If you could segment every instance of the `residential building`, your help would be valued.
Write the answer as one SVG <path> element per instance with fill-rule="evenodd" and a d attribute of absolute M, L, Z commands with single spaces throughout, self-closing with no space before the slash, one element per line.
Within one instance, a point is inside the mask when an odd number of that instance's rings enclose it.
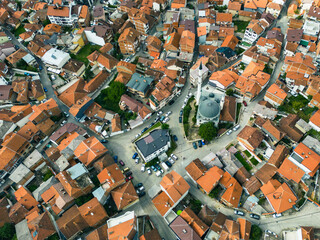
<path fill-rule="evenodd" d="M 274 82 L 268 89 L 264 97 L 264 100 L 277 107 L 281 105 L 284 100 L 286 99 L 287 95 L 287 93 L 283 90 L 276 84 Z"/>
<path fill-rule="evenodd" d="M 162 129 L 158 129 L 150 132 L 148 136 L 142 138 L 135 142 L 135 146 L 138 152 L 141 156 L 144 161 L 148 162 L 167 151 L 171 146 L 171 139 L 168 130 Z"/>
<path fill-rule="evenodd" d="M 92 25 L 94 26 L 84 28 L 84 31 L 87 41 L 93 44 L 103 46 L 112 39 L 109 37 L 112 36 L 112 28 L 106 25 Z M 103 14 L 104 15 L 105 15 L 104 11 L 102 8 Z"/>
<path fill-rule="evenodd" d="M 320 130 L 320 110 L 319 110 L 313 114 L 309 121 L 309 125 L 315 130 L 319 132 Z"/>
<path fill-rule="evenodd" d="M 80 214 L 88 225 L 89 226 L 94 228 L 100 225 L 105 222 L 108 217 L 108 216 L 105 209 L 101 203 L 94 197 L 89 201 L 78 207 Z"/>
<path fill-rule="evenodd" d="M 27 224 L 29 230 L 32 237 L 32 239 L 36 240 L 39 239 L 46 239 L 56 233 L 56 230 L 54 225 L 52 222 L 50 214 L 48 211 L 46 211 L 34 218 L 32 218 L 28 219 Z M 29 217 L 31 215 L 30 213 Z"/>
<path fill-rule="evenodd" d="M 179 239 L 184 239 L 199 240 L 201 239 L 197 234 L 185 220 L 180 216 L 178 216 L 171 222 L 169 226 Z"/>
<path fill-rule="evenodd" d="M 209 84 L 214 86 L 222 90 L 225 90 L 231 86 L 236 82 L 239 77 L 237 74 L 229 70 L 225 69 L 225 70 L 213 72 L 210 77 L 209 80 Z"/>
<path fill-rule="evenodd" d="M 303 136 L 303 132 L 300 130 L 295 126 L 299 119 L 300 119 L 297 115 L 293 114 L 290 114 L 286 117 L 284 117 L 280 119 L 279 125 L 280 129 L 286 133 L 289 138 L 298 143 Z"/>
<path fill-rule="evenodd" d="M 77 102 L 73 104 L 69 111 L 71 115 L 72 115 L 77 119 L 81 119 L 84 115 L 85 112 L 90 106 L 93 102 L 93 99 L 88 96 L 86 96 L 82 98 L 76 101 Z"/>
<path fill-rule="evenodd" d="M 244 5 L 244 10 L 247 11 L 253 12 L 257 11 L 262 14 L 265 10 L 267 6 L 268 2 L 269 1 L 250 0 L 248 1 L 246 1 Z"/>
<path fill-rule="evenodd" d="M 278 18 L 278 16 L 279 16 L 282 9 L 282 5 L 279 4 L 274 2 L 269 2 L 267 5 L 266 9 L 266 13 L 268 13 L 272 15 L 276 18 Z"/>
<path fill-rule="evenodd" d="M 71 58 L 69 54 L 63 51 L 59 50 L 55 48 L 52 48 L 46 52 L 41 58 L 47 66 L 55 68 L 62 68 L 70 59 Z"/>
<path fill-rule="evenodd" d="M 203 163 L 198 158 L 194 160 L 190 163 L 190 164 L 186 166 L 185 171 L 186 169 L 186 173 L 195 184 L 197 184 L 197 180 L 202 176 L 204 175 L 207 170 L 207 169 Z"/>
<path fill-rule="evenodd" d="M 126 28 L 120 36 L 118 40 L 119 45 L 121 53 L 125 55 L 135 54 L 133 53 L 135 53 L 140 41 L 140 33 L 136 30 L 130 27 L 128 28 Z"/>
<path fill-rule="evenodd" d="M 261 127 L 261 128 L 266 134 L 269 138 L 271 141 L 271 143 L 275 145 L 276 144 L 283 138 L 286 136 L 286 133 L 283 131 L 278 127 L 269 119 L 265 121 L 265 122 Z"/>
<path fill-rule="evenodd" d="M 308 106 L 314 108 L 312 107 L 317 107 L 319 110 L 320 104 L 320 93 L 315 93 L 317 94 L 314 94 L 311 100 L 308 104 Z"/>
<path fill-rule="evenodd" d="M 196 180 L 197 183 L 201 190 L 208 195 L 210 194 L 213 189 L 217 186 L 219 181 L 222 177 L 224 173 L 224 171 L 219 168 L 220 167 L 214 166 L 206 171 L 203 175 Z"/>
<path fill-rule="evenodd" d="M 229 96 L 225 96 L 223 107 L 220 113 L 220 122 L 227 122 L 234 123 L 236 122 L 237 106 L 236 98 L 234 97 Z"/>
<path fill-rule="evenodd" d="M 247 149 L 251 152 L 254 152 L 255 149 L 258 148 L 264 137 L 263 133 L 258 129 L 250 126 L 245 126 L 237 136 L 237 139 L 241 145 Z"/>
<path fill-rule="evenodd" d="M 112 218 L 107 221 L 108 231 L 108 239 L 113 239 L 113 238 L 133 240 L 138 238 L 138 223 L 137 218 L 134 212 L 135 211 L 129 211 L 117 217 Z"/>
<path fill-rule="evenodd" d="M 180 51 L 182 52 L 193 53 L 195 45 L 195 34 L 188 30 L 186 30 L 182 32 L 181 37 L 179 43 L 180 47 Z"/>
<path fill-rule="evenodd" d="M 130 21 L 134 24 L 136 30 L 141 34 L 147 34 L 155 21 L 150 15 L 146 14 L 146 12 L 141 9 L 133 8 L 131 8 L 128 13 L 128 17 Z"/>
<path fill-rule="evenodd" d="M 221 197 L 220 201 L 224 204 L 230 207 L 237 208 L 239 204 L 242 193 L 242 188 L 235 178 L 231 177 L 231 176 L 229 173 L 225 172 L 224 176 L 221 178 L 220 183 L 226 190 L 225 191 Z"/>
<path fill-rule="evenodd" d="M 178 52 L 181 50 L 180 47 L 180 42 L 181 36 L 179 33 L 175 32 L 169 34 L 165 40 L 163 47 L 167 52 L 171 51 L 172 52 Z M 185 47 L 188 48 L 189 44 L 188 46 L 187 43 L 192 43 L 192 39 L 188 39 L 187 36 L 186 36 L 184 41 L 181 43 L 185 43 Z M 190 34 L 191 36 L 192 34 L 189 30 Z M 186 35 L 188 32 L 185 33 L 185 34 Z M 185 49 L 188 50 L 190 49 Z M 193 50 L 192 51 L 193 53 Z"/>
<path fill-rule="evenodd" d="M 149 35 L 146 40 L 147 44 L 148 54 L 149 52 L 150 57 L 155 58 L 153 59 L 158 59 L 160 56 L 162 48 L 162 43 L 160 39 L 155 36 Z"/>
<path fill-rule="evenodd" d="M 149 92 L 150 89 L 153 83 L 154 79 L 151 77 L 144 76 L 138 73 L 134 73 L 129 81 L 126 86 L 128 87 L 128 91 L 132 93 L 132 94 L 136 94 L 143 98 L 145 98 Z"/>
<path fill-rule="evenodd" d="M 70 59 L 62 68 L 65 72 L 74 76 L 79 77 L 84 73 L 85 69 L 85 65 L 84 63 L 74 59 Z"/>
<path fill-rule="evenodd" d="M 265 26 L 263 26 L 259 20 L 253 19 L 253 21 L 252 19 L 246 29 L 244 36 L 243 41 L 248 43 L 251 47 L 251 45 L 263 32 L 265 28 Z"/>
<path fill-rule="evenodd" d="M 104 168 L 97 176 L 99 181 L 102 185 L 103 190 L 105 190 L 106 194 L 110 193 L 113 189 L 124 184 L 125 182 L 125 177 L 122 173 L 120 168 L 119 168 L 117 164 L 113 164 Z"/>
<path fill-rule="evenodd" d="M 119 186 L 111 191 L 111 195 L 113 199 L 118 210 L 123 210 L 131 206 L 140 200 L 133 185 L 131 181 L 129 181 Z"/>
<path fill-rule="evenodd" d="M 205 235 L 209 228 L 191 209 L 192 208 L 187 207 L 181 212 L 180 217 L 187 222 L 190 226 L 195 232 L 198 236 L 202 237 Z"/>

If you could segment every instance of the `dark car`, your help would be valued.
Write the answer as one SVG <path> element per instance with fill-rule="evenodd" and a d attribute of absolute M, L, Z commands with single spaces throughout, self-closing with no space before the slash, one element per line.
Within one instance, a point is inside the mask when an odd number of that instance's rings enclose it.
<path fill-rule="evenodd" d="M 202 145 L 202 141 L 200 139 L 198 142 L 198 145 L 201 149 Z"/>
<path fill-rule="evenodd" d="M 132 173 L 133 172 L 129 171 L 125 173 L 125 176 L 128 177 L 132 175 Z"/>
<path fill-rule="evenodd" d="M 170 105 L 174 104 L 174 100 L 170 100 L 172 101 L 169 101 L 169 105 Z"/>
<path fill-rule="evenodd" d="M 182 117 L 180 115 L 179 119 L 179 123 L 182 123 Z"/>
<path fill-rule="evenodd" d="M 143 133 L 149 129 L 147 128 L 145 128 L 140 132 Z"/>
<path fill-rule="evenodd" d="M 143 190 L 143 192 L 141 192 L 137 195 L 140 197 L 144 196 L 146 194 Z"/>
<path fill-rule="evenodd" d="M 260 220 L 260 216 L 256 214 L 251 213 L 250 216 L 252 218 L 258 220 Z"/>
<path fill-rule="evenodd" d="M 115 163 L 119 162 L 118 161 L 118 156 L 115 155 L 113 158 Z"/>
<path fill-rule="evenodd" d="M 149 126 L 150 129 L 155 123 L 153 121 Z"/>
<path fill-rule="evenodd" d="M 119 160 L 119 164 L 122 166 L 125 166 L 125 163 L 121 160 Z"/>
<path fill-rule="evenodd" d="M 183 113 L 183 109 L 182 111 L 181 109 L 180 114 L 179 116 L 182 117 Z"/>
<path fill-rule="evenodd" d="M 126 178 L 126 182 L 128 182 L 128 181 L 133 179 L 133 176 L 130 176 Z"/>
<path fill-rule="evenodd" d="M 138 153 L 134 153 L 134 156 L 133 154 L 132 159 L 136 159 L 138 155 Z"/>
<path fill-rule="evenodd" d="M 243 101 L 243 104 L 246 108 L 247 106 L 247 102 L 245 101 Z"/>
<path fill-rule="evenodd" d="M 234 214 L 242 216 L 245 216 L 245 213 L 241 211 L 237 210 L 234 210 Z"/>
<path fill-rule="evenodd" d="M 104 139 L 100 141 L 102 142 L 100 143 L 108 143 L 108 140 Z"/>
<path fill-rule="evenodd" d="M 165 163 L 170 169 L 172 166 L 172 165 L 169 161 L 165 161 Z"/>
<path fill-rule="evenodd" d="M 193 148 L 196 149 L 197 149 L 197 145 L 196 142 L 191 143 L 193 144 Z"/>
<path fill-rule="evenodd" d="M 142 183 L 138 183 L 135 187 L 136 189 L 142 187 L 144 185 Z"/>
<path fill-rule="evenodd" d="M 39 66 L 39 70 L 41 71 L 43 69 L 42 66 Z"/>
<path fill-rule="evenodd" d="M 177 143 L 178 139 L 176 135 L 175 135 L 173 135 L 174 142 L 175 140 Z"/>
<path fill-rule="evenodd" d="M 43 87 L 43 89 L 46 93 L 48 91 L 46 87 Z"/>
<path fill-rule="evenodd" d="M 155 122 L 159 121 L 160 119 L 160 117 L 156 117 L 154 121 Z"/>

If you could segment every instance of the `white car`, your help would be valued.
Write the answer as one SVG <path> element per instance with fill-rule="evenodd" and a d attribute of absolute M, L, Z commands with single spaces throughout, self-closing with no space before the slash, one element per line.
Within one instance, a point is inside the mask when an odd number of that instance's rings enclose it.
<path fill-rule="evenodd" d="M 176 161 L 178 160 L 178 157 L 174 154 L 173 153 L 169 156 Z"/>
<path fill-rule="evenodd" d="M 139 162 L 139 158 L 138 156 L 135 160 L 135 163 L 138 164 Z"/>
<path fill-rule="evenodd" d="M 240 125 L 236 125 L 235 127 L 234 125 L 233 131 L 237 131 L 240 127 Z"/>
<path fill-rule="evenodd" d="M 169 156 L 168 161 L 172 164 L 174 164 L 176 162 L 170 157 Z"/>
<path fill-rule="evenodd" d="M 232 130 L 230 130 L 225 134 L 230 135 L 232 132 Z"/>
<path fill-rule="evenodd" d="M 61 124 L 62 127 L 67 121 L 65 120 L 63 120 Z"/>
<path fill-rule="evenodd" d="M 172 111 L 170 111 L 166 113 L 166 117 L 167 117 L 172 114 Z"/>
<path fill-rule="evenodd" d="M 157 116 L 159 116 L 163 114 L 162 110 L 161 112 L 160 110 L 157 114 Z"/>
<path fill-rule="evenodd" d="M 151 169 L 150 168 L 149 166 L 147 169 L 148 174 L 151 175 L 152 173 Z"/>
<path fill-rule="evenodd" d="M 145 172 L 145 165 L 143 163 L 141 167 L 141 172 Z"/>
<path fill-rule="evenodd" d="M 171 118 L 167 117 L 163 120 L 163 123 L 167 123 L 170 119 Z"/>

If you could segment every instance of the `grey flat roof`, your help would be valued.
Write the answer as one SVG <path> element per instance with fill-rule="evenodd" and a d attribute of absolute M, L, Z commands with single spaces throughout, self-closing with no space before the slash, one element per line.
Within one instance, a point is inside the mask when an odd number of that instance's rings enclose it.
<path fill-rule="evenodd" d="M 154 80 L 153 78 L 144 76 L 144 75 L 138 73 L 134 73 L 131 78 L 129 82 L 127 83 L 127 87 L 129 87 L 137 91 L 141 92 L 146 93 L 150 86 L 150 85 Z"/>

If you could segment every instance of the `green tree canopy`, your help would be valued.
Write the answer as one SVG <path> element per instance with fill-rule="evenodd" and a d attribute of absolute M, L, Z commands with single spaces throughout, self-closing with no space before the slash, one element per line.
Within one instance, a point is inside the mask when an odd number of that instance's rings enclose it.
<path fill-rule="evenodd" d="M 161 129 L 169 129 L 169 124 L 164 123 L 164 124 L 161 125 Z"/>
<path fill-rule="evenodd" d="M 213 140 L 213 138 L 217 136 L 217 129 L 212 122 L 206 122 L 208 123 L 201 124 L 199 130 L 199 134 L 204 140 L 209 141 Z"/>
<path fill-rule="evenodd" d="M 234 90 L 230 88 L 226 90 L 226 95 L 231 96 L 233 96 L 234 91 L 232 91 Z"/>
<path fill-rule="evenodd" d="M 5 223 L 0 229 L 0 239 L 7 240 L 7 239 L 10 240 L 12 239 L 15 233 L 15 229 L 14 224 L 10 223 Z"/>
<path fill-rule="evenodd" d="M 259 226 L 255 225 L 253 225 L 251 229 L 250 240 L 260 240 L 262 237 L 262 231 Z"/>

